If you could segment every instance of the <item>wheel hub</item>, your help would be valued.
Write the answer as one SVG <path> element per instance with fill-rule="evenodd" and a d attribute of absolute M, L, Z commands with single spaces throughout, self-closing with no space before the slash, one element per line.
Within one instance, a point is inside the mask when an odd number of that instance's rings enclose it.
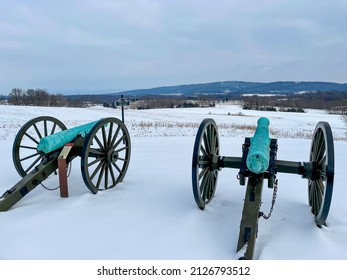
<path fill-rule="evenodd" d="M 210 170 L 213 171 L 217 170 L 220 171 L 221 169 L 219 165 L 219 156 L 214 154 L 212 156 L 211 154 L 210 163 Z"/>
<path fill-rule="evenodd" d="M 109 163 L 111 162 L 115 162 L 117 161 L 119 156 L 118 152 L 117 152 L 114 150 L 109 150 L 107 153 L 107 159 Z"/>

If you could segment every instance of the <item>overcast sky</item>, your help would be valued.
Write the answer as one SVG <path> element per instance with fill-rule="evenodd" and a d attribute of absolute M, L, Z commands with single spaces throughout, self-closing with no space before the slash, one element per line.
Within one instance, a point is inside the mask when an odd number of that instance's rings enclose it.
<path fill-rule="evenodd" d="M 57 1 L 37 0 L 0 0 L 0 94 L 8 94 L 12 88 L 43 88 L 52 93 L 76 90 L 133 89 L 172 85 L 234 80 L 265 82 L 276 81 L 318 81 L 347 82 L 347 0 L 331 0 L 327 1 L 307 0 L 121 0 L 61 0 Z"/>

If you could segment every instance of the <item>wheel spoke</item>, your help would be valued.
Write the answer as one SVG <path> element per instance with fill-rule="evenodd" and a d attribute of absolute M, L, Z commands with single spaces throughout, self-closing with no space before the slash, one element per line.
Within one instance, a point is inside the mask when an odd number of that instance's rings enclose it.
<path fill-rule="evenodd" d="M 99 162 L 104 160 L 104 158 L 99 157 L 101 158 L 96 158 L 96 159 L 90 162 L 89 162 L 87 166 L 89 167 Z"/>
<path fill-rule="evenodd" d="M 109 177 L 108 179 L 109 171 L 109 163 L 105 163 L 105 183 L 104 188 L 107 189 L 108 189 L 108 181 Z"/>
<path fill-rule="evenodd" d="M 203 155 L 206 157 L 208 157 L 208 154 L 202 144 L 200 147 L 200 151 L 202 151 Z"/>
<path fill-rule="evenodd" d="M 105 148 L 97 135 L 95 135 L 94 138 L 96 141 L 98 145 L 101 150 L 105 150 Z"/>
<path fill-rule="evenodd" d="M 217 137 L 216 133 L 215 131 L 213 135 L 214 143 L 214 150 L 213 152 L 216 156 L 218 153 L 219 149 Z"/>
<path fill-rule="evenodd" d="M 115 162 L 112 162 L 112 164 L 117 170 L 121 175 L 122 171 L 121 170 Z"/>
<path fill-rule="evenodd" d="M 213 178 L 214 186 L 216 182 L 218 177 L 218 171 L 213 171 Z"/>
<path fill-rule="evenodd" d="M 312 152 L 313 156 L 313 160 L 315 161 L 317 160 L 317 156 L 319 148 L 318 148 L 320 144 L 321 140 L 321 135 L 320 130 L 318 130 L 316 136 L 314 140 L 313 150 Z"/>
<path fill-rule="evenodd" d="M 211 148 L 211 155 L 215 154 L 216 147 L 215 136 L 215 135 L 212 130 L 212 126 L 210 126 L 210 134 L 209 138 L 210 136 Z"/>
<path fill-rule="evenodd" d="M 48 136 L 48 129 L 47 124 L 47 120 L 44 120 L 44 135 L 45 137 Z"/>
<path fill-rule="evenodd" d="M 316 173 L 318 176 L 317 175 L 318 179 L 324 180 L 322 181 L 326 180 L 326 172 L 321 169 L 317 169 L 319 170 L 316 170 L 315 174 Z"/>
<path fill-rule="evenodd" d="M 210 175 L 208 172 L 206 175 L 206 181 L 203 191 L 203 200 L 206 201 L 207 199 L 208 192 L 210 181 Z"/>
<path fill-rule="evenodd" d="M 27 173 L 40 161 L 43 157 L 43 155 L 41 155 L 33 161 L 30 166 L 26 168 L 25 172 Z"/>
<path fill-rule="evenodd" d="M 121 128 L 122 127 L 118 126 L 114 135 L 113 136 L 112 140 L 109 147 L 113 147 L 116 140 L 118 136 L 119 132 Z"/>
<path fill-rule="evenodd" d="M 27 149 L 36 150 L 37 150 L 37 147 L 28 146 L 22 145 L 20 145 L 19 148 Z"/>
<path fill-rule="evenodd" d="M 50 135 L 51 135 L 55 133 L 55 128 L 56 130 L 57 125 L 58 124 L 54 123 L 51 130 Z"/>
<path fill-rule="evenodd" d="M 120 148 L 114 151 L 116 152 L 120 152 L 124 150 L 128 149 L 128 146 L 123 146 L 125 147 Z"/>
<path fill-rule="evenodd" d="M 108 166 L 110 173 L 113 184 L 114 185 L 116 185 L 117 181 L 116 183 L 116 180 L 113 169 L 111 164 L 108 165 Z"/>
<path fill-rule="evenodd" d="M 314 182 L 310 180 L 309 183 L 309 205 L 312 206 L 313 195 L 313 191 L 314 185 L 313 187 Z"/>
<path fill-rule="evenodd" d="M 38 142 L 35 138 L 30 135 L 26 133 L 24 135 L 26 136 L 38 145 L 39 144 L 39 140 Z"/>
<path fill-rule="evenodd" d="M 205 176 L 202 179 L 202 181 L 200 187 L 200 192 L 202 200 L 204 201 L 206 200 L 206 196 L 205 194 L 207 186 L 209 173 L 207 172 Z"/>
<path fill-rule="evenodd" d="M 206 157 L 198 157 L 200 158 L 198 162 L 198 167 L 201 168 L 205 168 L 209 166 L 210 160 L 205 158 Z"/>
<path fill-rule="evenodd" d="M 108 137 L 107 146 L 108 149 L 112 147 L 111 144 L 112 139 L 113 123 L 111 123 L 109 129 Z"/>
<path fill-rule="evenodd" d="M 103 157 L 105 156 L 105 152 L 102 151 L 98 149 L 92 148 L 90 148 L 88 155 L 88 157 Z"/>
<path fill-rule="evenodd" d="M 212 132 L 213 127 L 210 125 L 209 127 L 208 125 L 207 134 L 207 138 L 209 145 L 209 152 L 211 156 L 213 153 L 214 146 L 212 142 L 213 141 Z"/>
<path fill-rule="evenodd" d="M 207 155 L 211 155 L 211 150 L 209 140 L 207 136 L 207 135 L 206 131 L 203 135 L 203 138 L 207 154 Z"/>
<path fill-rule="evenodd" d="M 317 216 L 321 207 L 322 201 L 322 195 L 321 188 L 319 180 L 315 181 L 314 182 L 313 192 L 313 196 L 312 213 L 316 216 Z"/>
<path fill-rule="evenodd" d="M 124 134 L 112 147 L 112 149 L 115 149 L 121 142 L 122 141 L 126 138 L 126 135 Z"/>
<path fill-rule="evenodd" d="M 42 137 L 42 136 L 35 122 L 33 125 L 33 126 L 40 140 Z"/>
<path fill-rule="evenodd" d="M 23 161 L 25 161 L 36 156 L 40 155 L 40 153 L 38 152 L 35 153 L 30 155 L 23 158 L 20 158 L 21 163 Z"/>
<path fill-rule="evenodd" d="M 321 166 L 325 164 L 326 162 L 327 157 L 326 156 L 326 152 L 317 163 L 319 167 L 320 166 Z"/>
<path fill-rule="evenodd" d="M 317 213 L 317 209 L 316 196 L 316 183 L 314 180 L 314 184 L 313 184 L 311 192 L 312 192 L 312 212 L 316 217 Z"/>
<path fill-rule="evenodd" d="M 318 195 L 320 198 L 320 204 L 319 204 L 321 207 L 321 198 L 324 196 L 325 188 L 323 181 L 320 179 L 318 180 L 317 181 L 317 191 Z"/>
<path fill-rule="evenodd" d="M 318 162 L 322 160 L 324 156 L 325 152 L 325 144 L 323 140 L 320 143 L 319 147 L 318 148 L 316 160 Z"/>
<path fill-rule="evenodd" d="M 206 199 L 209 200 L 211 199 L 212 195 L 213 183 L 212 172 L 209 172 L 209 181 L 207 190 L 206 195 Z"/>
<path fill-rule="evenodd" d="M 204 175 L 208 172 L 209 168 L 207 167 L 203 169 L 202 169 L 200 173 L 199 174 L 199 182 L 203 176 L 206 176 Z"/>
<path fill-rule="evenodd" d="M 101 169 L 99 173 L 98 179 L 96 185 L 96 186 L 99 190 L 101 188 L 99 187 L 102 180 L 103 174 L 104 176 L 105 168 L 105 163 L 103 162 Z"/>
<path fill-rule="evenodd" d="M 319 185 L 319 181 L 316 181 L 315 195 L 316 199 L 316 215 L 318 215 L 319 209 L 320 211 L 322 201 L 322 197 L 320 191 Z"/>
<path fill-rule="evenodd" d="M 102 126 L 101 129 L 102 133 L 102 137 L 104 145 L 103 145 L 106 150 L 108 147 L 107 139 L 106 134 L 105 126 Z"/>
<path fill-rule="evenodd" d="M 100 161 L 98 165 L 95 169 L 93 173 L 91 174 L 90 179 L 93 180 L 96 175 L 99 171 L 103 165 L 104 161 L 102 161 L 104 160 Z"/>

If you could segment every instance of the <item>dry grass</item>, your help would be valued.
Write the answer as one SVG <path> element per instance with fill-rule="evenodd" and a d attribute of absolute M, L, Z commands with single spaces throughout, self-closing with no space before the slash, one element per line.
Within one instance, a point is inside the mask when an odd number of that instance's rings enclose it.
<path fill-rule="evenodd" d="M 144 136 L 148 135 L 153 136 L 195 136 L 200 125 L 198 122 L 181 122 L 159 121 L 133 121 L 126 124 L 129 130 L 133 131 L 134 136 Z M 219 123 L 217 126 L 220 136 L 228 137 L 229 136 L 238 135 L 241 137 L 252 137 L 256 129 L 256 125 L 252 125 L 236 123 Z M 284 129 L 270 128 L 270 138 L 282 138 L 312 139 L 313 134 L 312 130 L 293 131 Z M 345 137 L 334 138 L 335 141 L 347 141 L 347 132 Z"/>
<path fill-rule="evenodd" d="M 200 125 L 200 123 L 194 122 L 180 122 L 158 121 L 141 121 L 139 122 L 131 122 L 129 125 L 131 129 L 135 129 L 138 128 L 142 130 L 153 128 L 157 129 L 160 128 L 194 128 L 198 129 Z M 242 130 L 255 131 L 256 127 L 255 125 L 237 124 L 232 123 L 230 124 L 220 123 L 222 124 L 218 124 L 218 130 L 225 129 L 233 129 Z"/>

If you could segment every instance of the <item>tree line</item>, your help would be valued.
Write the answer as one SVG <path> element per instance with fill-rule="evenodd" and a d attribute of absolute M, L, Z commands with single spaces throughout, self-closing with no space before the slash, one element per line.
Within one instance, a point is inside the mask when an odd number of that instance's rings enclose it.
<path fill-rule="evenodd" d="M 24 90 L 20 88 L 13 88 L 10 93 L 8 99 L 8 103 L 13 105 L 40 106 L 67 106 L 65 98 L 61 95 L 56 95 L 48 93 L 45 89 L 30 89 Z"/>
<path fill-rule="evenodd" d="M 197 98 L 181 96 L 165 96 L 157 95 L 159 96 L 152 95 L 150 96 L 142 96 L 142 98 L 137 100 L 131 107 L 135 109 L 146 109 L 169 108 L 184 108 L 205 107 L 215 107 L 215 99 L 208 97 L 204 96 Z"/>
<path fill-rule="evenodd" d="M 137 109 L 169 108 L 190 107 L 214 107 L 216 102 L 224 102 L 234 100 L 242 101 L 245 109 L 284 111 L 293 112 L 304 112 L 304 109 L 323 109 L 335 114 L 347 115 L 347 91 L 331 91 L 327 92 L 320 91 L 316 92 L 309 92 L 301 94 L 273 95 L 252 95 L 240 97 L 240 95 L 235 96 L 231 94 L 223 95 L 198 95 L 194 97 L 161 95 L 136 96 L 136 97 L 127 96 L 127 99 L 132 98 L 137 101 L 132 103 L 132 108 Z M 102 104 L 115 102 L 116 96 L 111 94 L 93 95 L 73 95 L 51 94 L 44 89 L 30 89 L 24 90 L 20 88 L 13 88 L 7 99 L 7 103 L 15 105 L 38 106 L 50 106 L 61 107 L 65 106 L 72 107 L 84 107 L 93 104 Z M 0 103 L 4 102 L 5 96 L 0 96 Z"/>
<path fill-rule="evenodd" d="M 30 89 L 24 90 L 20 88 L 13 88 L 10 93 L 7 99 L 8 103 L 13 105 L 36 106 L 62 107 L 71 106 L 78 107 L 82 107 L 84 103 L 82 99 L 76 99 L 70 100 L 61 94 L 51 94 L 44 89 Z"/>
<path fill-rule="evenodd" d="M 280 112 L 281 111 L 304 112 L 303 108 L 310 109 L 323 109 L 335 114 L 347 115 L 347 92 L 341 92 L 332 91 L 328 92 L 311 92 L 300 94 L 284 95 L 280 96 L 276 95 L 270 96 L 261 96 L 257 95 L 247 96 L 243 97 L 243 103 L 245 109 L 267 110 L 274 110 L 274 108 L 279 108 Z"/>

